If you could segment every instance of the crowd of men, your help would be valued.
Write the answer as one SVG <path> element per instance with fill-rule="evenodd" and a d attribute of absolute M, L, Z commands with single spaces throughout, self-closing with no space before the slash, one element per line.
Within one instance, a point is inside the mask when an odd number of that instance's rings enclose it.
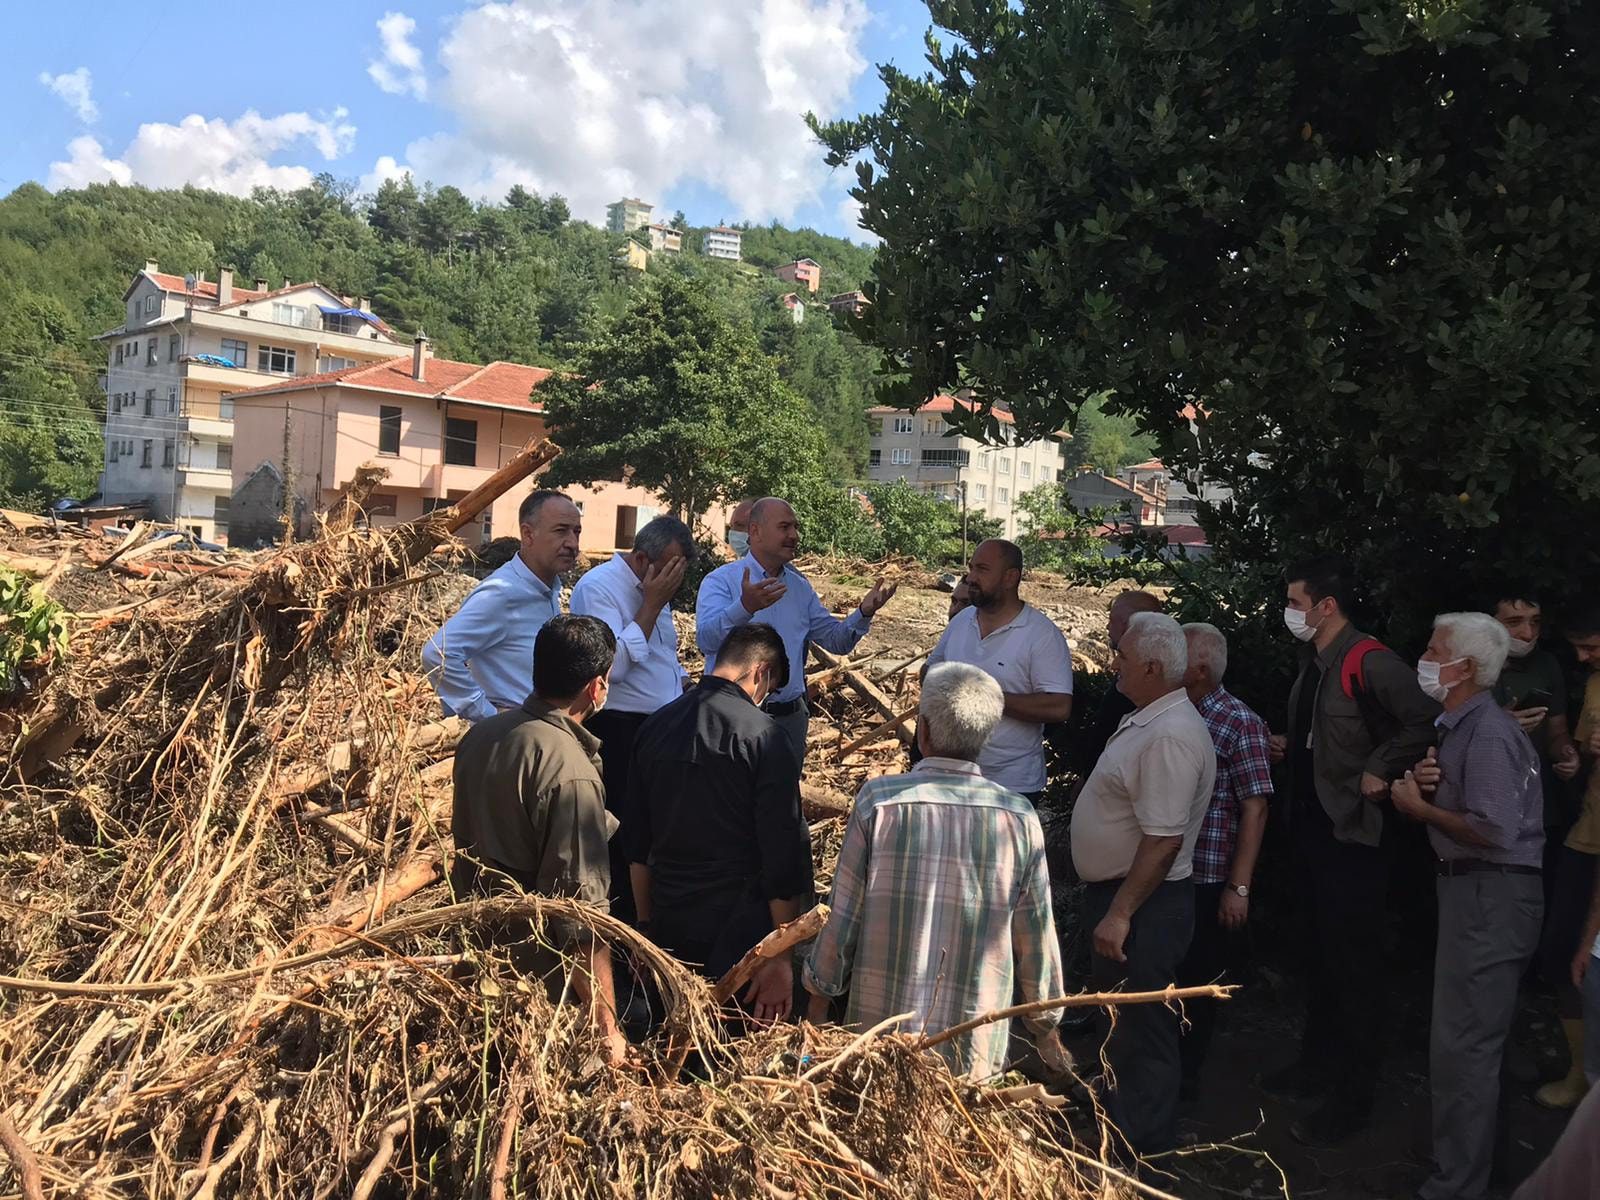
<path fill-rule="evenodd" d="M 1378 993 L 1393 878 L 1405 870 L 1407 830 L 1425 829 L 1438 901 L 1430 1060 L 1434 1171 L 1418 1193 L 1425 1200 L 1484 1196 L 1505 1123 L 1504 1056 L 1521 984 L 1535 958 L 1556 994 L 1572 1055 L 1569 1072 L 1537 1093 L 1550 1108 L 1578 1108 L 1600 1070 L 1600 606 L 1567 615 L 1561 632 L 1589 676 L 1575 723 L 1560 662 L 1543 644 L 1539 598 L 1513 589 L 1475 611 L 1440 614 L 1423 657 L 1412 665 L 1353 623 L 1355 579 L 1329 557 L 1285 571 L 1285 634 L 1306 644 L 1280 733 L 1226 689 L 1229 642 L 1214 625 L 1178 623 L 1145 591 L 1117 596 L 1107 625 L 1117 686 L 1073 724 L 1071 858 L 1090 946 L 1087 987 L 1138 991 L 1240 978 L 1254 882 L 1272 806 L 1281 811 L 1304 917 L 1305 1010 L 1295 1059 L 1259 1078 L 1266 1093 L 1309 1106 L 1291 1133 L 1313 1147 L 1343 1144 L 1371 1123 L 1391 1008 Z M 793 562 L 802 535 L 793 508 L 776 497 L 741 503 L 728 530 L 737 558 L 703 577 L 694 622 L 706 669 L 697 684 L 683 670 L 670 608 L 695 554 L 690 529 L 667 516 L 640 529 L 632 548 L 581 575 L 561 616 L 562 574 L 575 565 L 582 513 L 565 495 L 539 490 L 522 503 L 519 553 L 480 584 L 430 642 L 423 660 L 446 709 L 475 723 L 456 753 L 453 885 L 467 894 L 507 887 L 603 902 L 692 967 L 717 978 L 756 942 L 815 903 L 810 842 L 798 795 L 809 721 L 804 671 L 808 645 L 849 652 L 896 589 L 879 581 L 844 618 L 834 617 Z M 1038 804 L 1047 785 L 1046 732 L 1074 715 L 1071 650 L 1056 624 L 1020 597 L 1024 561 L 1015 544 L 995 539 L 976 547 L 924 676 L 910 770 L 867 782 L 850 812 L 823 931 L 801 955 L 768 961 L 741 997 L 749 1020 L 783 1020 L 798 1011 L 864 1028 L 909 1011 L 911 1028 L 936 1032 L 1002 1007 L 1060 996 L 1066 988 Z M 1166 1005 L 1131 1005 L 1099 1015 L 1106 1071 L 1095 1086 L 1128 1147 L 1145 1156 L 1178 1144 L 1180 1106 L 1198 1099 L 1221 1005 L 1195 1001 L 1181 1017 Z M 572 931 L 573 986 L 614 1062 L 628 1049 L 609 956 Z M 1575 1179 L 1600 1179 L 1600 1087 L 1525 1195 L 1556 1196 Z M 937 1046 L 956 1071 L 998 1075 L 1013 1053 L 1010 1027 L 994 1022 Z M 1025 1024 L 1041 1059 L 1058 1072 L 1069 1066 L 1055 1009 L 1030 1014 Z M 530 952 L 528 970 L 550 976 L 559 968 Z"/>

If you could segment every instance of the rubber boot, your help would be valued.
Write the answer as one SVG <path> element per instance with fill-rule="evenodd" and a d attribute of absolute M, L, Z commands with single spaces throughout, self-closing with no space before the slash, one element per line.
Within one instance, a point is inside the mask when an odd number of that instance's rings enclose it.
<path fill-rule="evenodd" d="M 1583 1054 L 1584 1050 L 1583 1023 L 1581 1019 L 1563 1019 L 1561 1023 L 1569 1047 L 1570 1059 L 1569 1071 L 1564 1078 L 1541 1087 L 1535 1094 L 1535 1101 L 1546 1108 L 1562 1110 L 1575 1108 L 1586 1096 L 1587 1084 L 1583 1068 Z"/>

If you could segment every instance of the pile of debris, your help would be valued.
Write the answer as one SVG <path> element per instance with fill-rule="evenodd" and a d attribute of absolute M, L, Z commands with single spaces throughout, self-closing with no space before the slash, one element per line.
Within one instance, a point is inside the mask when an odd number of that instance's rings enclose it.
<path fill-rule="evenodd" d="M 77 625 L 70 665 L 44 681 L 0 772 L 0 1194 L 132 1197 L 455 1195 L 622 1196 L 1119 1196 L 1145 1191 L 1104 1160 L 1106 1128 L 1092 1104 L 1073 1108 L 1034 1085 L 985 1089 L 953 1076 L 920 1038 L 793 1025 L 743 1032 L 720 1009 L 738 977 L 709 986 L 601 909 L 541 898 L 453 904 L 448 890 L 450 755 L 463 727 L 441 720 L 410 649 L 449 607 L 425 590 L 461 553 L 450 535 L 555 454 L 540 443 L 452 509 L 388 531 L 356 529 L 335 510 L 317 540 L 217 564 L 202 584 L 185 573 Z M 621 951 L 662 996 L 666 1023 L 624 1071 L 601 1066 L 588 1030 L 474 935 L 516 921 L 539 939 L 551 922 L 578 923 Z M 897 757 L 915 695 L 915 663 L 818 656 L 818 754 L 808 766 L 808 810 L 832 820 L 817 838 L 824 850 L 861 777 Z M 816 930 L 818 913 L 767 939 L 732 976 Z"/>

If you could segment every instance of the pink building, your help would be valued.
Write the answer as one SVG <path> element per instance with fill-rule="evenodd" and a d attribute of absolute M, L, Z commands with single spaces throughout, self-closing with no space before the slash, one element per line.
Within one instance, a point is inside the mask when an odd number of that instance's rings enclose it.
<path fill-rule="evenodd" d="M 776 277 L 787 282 L 805 286 L 811 294 L 815 294 L 820 286 L 821 267 L 814 261 L 807 258 L 792 262 L 776 268 L 775 273 Z"/>
<path fill-rule="evenodd" d="M 366 506 L 372 525 L 388 525 L 415 518 L 467 495 L 545 430 L 539 406 L 530 395 L 552 371 L 508 362 L 477 365 L 430 356 L 425 338 L 418 338 L 411 355 L 293 379 L 233 394 L 234 424 L 232 542 L 242 546 L 273 541 L 282 515 L 292 507 L 300 533 L 309 531 L 312 513 L 325 510 L 361 465 L 372 464 L 387 469 L 388 476 Z M 663 510 L 659 498 L 643 489 L 618 482 L 564 489 L 584 510 L 582 549 L 597 552 L 630 547 L 636 530 Z M 532 485 L 522 485 L 498 499 L 484 515 L 480 540 L 517 535 L 517 507 Z"/>

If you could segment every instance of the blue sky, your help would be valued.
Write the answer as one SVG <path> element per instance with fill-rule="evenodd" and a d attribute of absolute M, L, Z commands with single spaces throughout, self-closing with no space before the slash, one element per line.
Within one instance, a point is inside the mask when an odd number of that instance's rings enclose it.
<path fill-rule="evenodd" d="M 921 0 L 397 0 L 389 5 L 283 3 L 261 7 L 177 0 L 132 7 L 68 1 L 18 8 L 0 52 L 0 101 L 12 118 L 0 152 L 0 195 L 31 179 L 54 188 L 105 180 L 171 187 L 190 182 L 243 194 L 256 184 L 294 186 L 323 169 L 370 187 L 401 173 L 497 198 L 514 182 L 568 196 L 576 214 L 598 222 L 608 199 L 637 194 L 667 214 L 681 207 L 693 223 L 777 219 L 859 238 L 847 192 L 852 172 L 829 172 L 799 118 L 803 110 L 843 116 L 877 107 L 878 62 L 920 71 L 928 12 Z"/>

